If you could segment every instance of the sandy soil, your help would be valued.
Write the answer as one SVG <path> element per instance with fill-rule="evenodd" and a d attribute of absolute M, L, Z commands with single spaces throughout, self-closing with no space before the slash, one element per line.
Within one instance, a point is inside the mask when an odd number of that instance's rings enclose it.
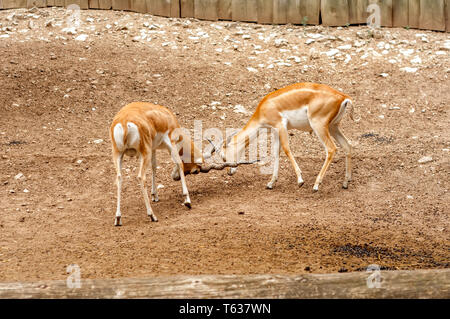
<path fill-rule="evenodd" d="M 449 138 L 450 62 L 446 42 L 450 34 L 404 29 L 384 29 L 373 38 L 365 27 L 333 28 L 294 26 L 259 26 L 255 24 L 169 19 L 131 13 L 102 11 L 83 11 L 76 33 L 65 29 L 64 9 L 48 9 L 30 12 L 24 9 L 0 11 L 0 281 L 23 281 L 66 278 L 66 266 L 78 263 L 83 278 L 142 277 L 181 274 L 323 273 L 365 270 L 369 264 L 378 264 L 384 269 L 449 268 Z M 314 181 L 323 163 L 325 153 L 317 137 L 293 130 L 289 141 L 305 178 L 305 185 L 298 189 L 294 172 L 286 156 L 282 154 L 279 180 L 272 192 L 264 188 L 270 177 L 259 172 L 258 166 L 241 167 L 235 176 L 229 177 L 225 171 L 187 177 L 193 209 L 182 207 L 181 183 L 170 180 L 171 163 L 167 154 L 160 152 L 157 182 L 165 186 L 159 192 L 160 202 L 152 205 L 160 222 L 149 222 L 136 180 L 136 159 L 126 159 L 123 198 L 123 227 L 114 227 L 115 200 L 114 169 L 110 154 L 109 126 L 114 115 L 123 106 L 132 101 L 148 101 L 167 106 L 175 112 L 183 126 L 193 128 L 195 120 L 203 120 L 203 127 L 240 128 L 250 115 L 234 112 L 240 103 L 250 114 L 264 95 L 289 84 L 306 81 L 325 83 L 352 96 L 362 121 L 356 123 L 345 117 L 342 123 L 343 130 L 354 145 L 354 180 L 347 191 L 341 188 L 344 175 L 344 153 L 339 151 L 317 194 L 312 191 Z M 418 163 L 425 155 L 433 158 L 427 163 Z"/>

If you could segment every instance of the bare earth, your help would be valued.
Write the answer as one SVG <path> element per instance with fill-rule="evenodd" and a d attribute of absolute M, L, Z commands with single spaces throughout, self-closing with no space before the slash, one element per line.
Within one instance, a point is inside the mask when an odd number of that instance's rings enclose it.
<path fill-rule="evenodd" d="M 63 9 L 46 9 L 31 13 L 23 9 L 0 11 L 0 281 L 24 281 L 65 279 L 67 265 L 79 264 L 83 278 L 145 277 L 181 274 L 294 274 L 365 270 L 368 265 L 376 264 L 385 269 L 449 268 L 449 148 L 450 54 L 445 44 L 450 34 L 417 30 L 385 29 L 376 38 L 368 37 L 367 27 L 333 28 L 294 26 L 261 26 L 254 24 L 161 18 L 125 12 L 81 11 L 81 24 L 74 35 L 67 33 Z M 289 84 L 308 81 L 327 84 L 352 96 L 361 122 L 352 122 L 347 114 L 342 123 L 343 130 L 354 146 L 354 178 L 348 190 L 342 190 L 345 154 L 339 150 L 317 194 L 312 191 L 314 181 L 323 163 L 325 153 L 317 137 L 292 130 L 291 147 L 302 170 L 306 185 L 299 189 L 294 172 L 286 156 L 282 154 L 279 180 L 272 191 L 264 189 L 271 176 L 262 174 L 256 165 L 241 168 L 232 178 L 224 171 L 187 177 L 193 208 L 189 210 L 182 206 L 181 184 L 170 179 L 171 163 L 167 154 L 160 151 L 157 181 L 165 187 L 159 190 L 160 202 L 152 204 L 159 223 L 149 221 L 136 179 L 136 159 L 126 159 L 122 209 L 123 227 L 113 227 L 116 195 L 108 129 L 113 117 L 120 108 L 132 101 L 155 102 L 173 109 L 183 127 L 194 128 L 194 120 L 203 120 L 203 128 L 216 127 L 221 129 L 242 127 L 265 94 Z M 240 103 L 249 114 L 235 112 Z M 429 163 L 418 163 L 425 156 L 433 157 Z M 403 67 L 418 68 L 410 73 Z"/>

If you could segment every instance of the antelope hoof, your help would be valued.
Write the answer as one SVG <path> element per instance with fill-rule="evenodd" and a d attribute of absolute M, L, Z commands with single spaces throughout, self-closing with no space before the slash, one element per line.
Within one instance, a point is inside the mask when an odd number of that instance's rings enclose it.
<path fill-rule="evenodd" d="M 121 217 L 116 217 L 115 220 L 115 224 L 113 225 L 118 226 L 122 226 Z"/>
<path fill-rule="evenodd" d="M 191 203 L 190 201 L 186 200 L 184 203 L 185 206 L 190 209 L 192 208 Z"/>
<path fill-rule="evenodd" d="M 313 188 L 313 192 L 318 192 L 319 188 L 319 185 L 315 185 Z"/>
<path fill-rule="evenodd" d="M 273 189 L 273 185 L 274 184 L 270 183 L 266 185 L 266 189 L 271 190 Z"/>
<path fill-rule="evenodd" d="M 159 199 L 157 195 L 153 195 L 152 193 L 152 202 L 159 202 Z"/>
<path fill-rule="evenodd" d="M 342 186 L 344 190 L 345 189 L 348 189 L 348 181 L 345 181 Z"/>
<path fill-rule="evenodd" d="M 150 217 L 153 223 L 154 222 L 158 222 L 158 220 L 156 216 L 154 215 L 150 215 Z"/>

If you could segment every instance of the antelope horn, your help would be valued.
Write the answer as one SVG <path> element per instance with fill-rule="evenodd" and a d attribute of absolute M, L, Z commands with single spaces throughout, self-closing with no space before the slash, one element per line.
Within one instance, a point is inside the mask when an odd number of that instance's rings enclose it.
<path fill-rule="evenodd" d="M 207 139 L 208 141 L 211 145 L 207 147 L 204 153 L 203 154 L 204 159 L 207 159 L 211 157 L 214 153 L 218 151 L 218 147 L 208 138 Z"/>
<path fill-rule="evenodd" d="M 259 159 L 251 161 L 244 161 L 232 163 L 226 163 L 228 162 L 222 163 L 217 163 L 203 164 L 201 167 L 200 172 L 204 173 L 208 173 L 211 170 L 222 170 L 228 167 L 236 167 L 240 165 L 248 165 L 253 164 L 259 162 Z"/>

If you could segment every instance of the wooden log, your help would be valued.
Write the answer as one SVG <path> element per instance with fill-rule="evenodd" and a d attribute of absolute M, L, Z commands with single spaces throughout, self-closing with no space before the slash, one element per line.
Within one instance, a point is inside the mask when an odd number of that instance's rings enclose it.
<path fill-rule="evenodd" d="M 6 9 L 21 8 L 25 8 L 27 5 L 27 0 L 3 0 L 3 8 Z"/>
<path fill-rule="evenodd" d="M 273 1 L 271 0 L 258 0 L 257 3 L 257 22 L 263 24 L 271 24 L 273 21 Z"/>
<path fill-rule="evenodd" d="M 147 13 L 147 5 L 146 0 L 131 0 L 130 3 L 130 10 L 134 12 L 145 13 Z"/>
<path fill-rule="evenodd" d="M 223 20 L 232 20 L 232 0 L 219 0 L 218 5 L 218 19 Z"/>
<path fill-rule="evenodd" d="M 79 6 L 81 10 L 82 9 L 88 9 L 89 7 L 89 5 L 88 0 L 65 0 L 64 2 L 64 6 L 67 7 L 70 5 L 74 4 Z"/>
<path fill-rule="evenodd" d="M 47 7 L 47 5 L 46 0 L 27 0 L 27 8 L 38 7 Z"/>
<path fill-rule="evenodd" d="M 253 22 L 257 22 L 258 19 L 257 14 L 258 10 L 257 9 L 257 0 L 232 0 L 232 20 L 235 21 Z"/>
<path fill-rule="evenodd" d="M 420 0 L 409 0 L 408 19 L 408 23 L 409 27 L 414 28 L 419 28 L 420 14 Z"/>
<path fill-rule="evenodd" d="M 368 0 L 348 0 L 349 6 L 349 23 L 352 24 L 366 24 L 368 15 L 367 10 L 368 4 Z"/>
<path fill-rule="evenodd" d="M 129 11 L 131 7 L 131 5 L 130 0 L 112 0 L 112 9 L 115 10 L 125 10 Z"/>
<path fill-rule="evenodd" d="M 194 17 L 198 19 L 215 21 L 218 20 L 218 13 L 219 9 L 218 0 L 195 0 L 194 5 Z"/>
<path fill-rule="evenodd" d="M 407 0 L 397 0 L 393 1 L 393 21 L 392 25 L 395 27 L 404 27 L 408 26 L 409 6 L 409 1 Z"/>
<path fill-rule="evenodd" d="M 442 31 L 445 31 L 446 27 L 444 8 L 444 0 L 420 0 L 420 5 L 419 28 L 422 29 Z"/>
<path fill-rule="evenodd" d="M 194 5 L 194 1 L 196 0 L 180 0 L 180 5 L 181 13 L 180 11 L 181 17 L 193 18 L 195 14 Z"/>
<path fill-rule="evenodd" d="M 276 24 L 286 24 L 287 22 L 288 1 L 289 0 L 273 0 L 273 23 Z"/>
<path fill-rule="evenodd" d="M 321 0 L 321 9 L 322 21 L 323 25 L 328 26 L 341 26 L 349 24 L 349 9 L 348 0 Z"/>
<path fill-rule="evenodd" d="M 166 298 L 200 299 L 213 298 L 223 298 L 227 299 L 236 298 L 248 299 L 265 298 L 303 299 L 314 298 L 352 299 L 357 298 L 450 298 L 450 268 L 440 270 L 392 271 L 381 271 L 379 280 L 374 280 L 375 273 L 361 272 L 338 274 L 273 275 L 212 275 L 161 277 L 145 279 L 81 279 L 81 288 L 67 288 L 67 281 L 44 281 L 32 283 L 0 283 L 0 298 L 14 299 L 19 298 Z"/>

